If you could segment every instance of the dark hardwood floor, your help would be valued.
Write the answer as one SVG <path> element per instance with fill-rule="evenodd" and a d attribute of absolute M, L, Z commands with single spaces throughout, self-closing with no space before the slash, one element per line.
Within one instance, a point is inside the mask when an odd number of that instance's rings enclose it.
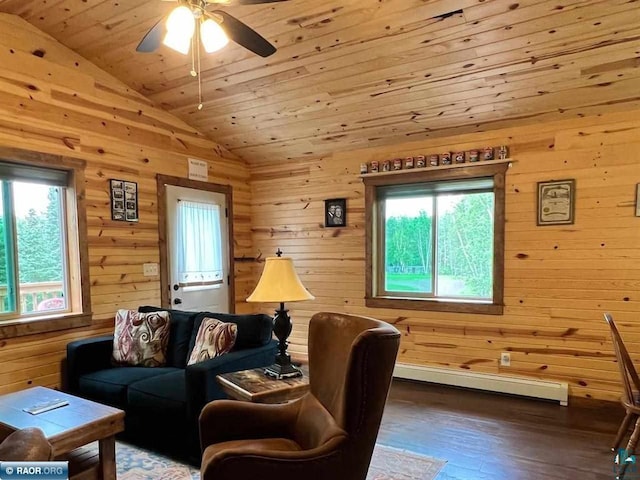
<path fill-rule="evenodd" d="M 618 403 L 571 399 L 568 407 L 561 407 L 558 403 L 394 379 L 378 438 L 379 443 L 446 460 L 447 464 L 435 480 L 554 480 L 558 479 L 595 480 L 614 478 L 613 454 L 609 451 L 624 412 Z M 640 479 L 640 472 L 628 472 L 627 480 Z"/>

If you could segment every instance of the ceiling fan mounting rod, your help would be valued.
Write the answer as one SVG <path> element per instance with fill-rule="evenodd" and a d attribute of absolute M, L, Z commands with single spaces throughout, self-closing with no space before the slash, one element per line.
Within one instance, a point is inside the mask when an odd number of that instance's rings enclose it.
<path fill-rule="evenodd" d="M 191 11 L 197 21 L 202 18 L 211 18 L 219 24 L 223 24 L 224 20 L 222 16 L 214 12 L 209 12 L 206 10 L 208 5 L 211 3 L 206 0 L 178 0 L 179 5 L 183 5 L 188 7 Z"/>

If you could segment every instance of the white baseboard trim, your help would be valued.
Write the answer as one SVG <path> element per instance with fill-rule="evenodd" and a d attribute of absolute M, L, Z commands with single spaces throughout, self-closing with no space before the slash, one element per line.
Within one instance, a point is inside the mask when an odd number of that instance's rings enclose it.
<path fill-rule="evenodd" d="M 563 406 L 568 406 L 568 384 L 564 382 L 547 381 L 492 374 L 463 371 L 406 364 L 396 364 L 394 371 L 394 377 L 469 388 L 524 396 L 558 401 Z"/>

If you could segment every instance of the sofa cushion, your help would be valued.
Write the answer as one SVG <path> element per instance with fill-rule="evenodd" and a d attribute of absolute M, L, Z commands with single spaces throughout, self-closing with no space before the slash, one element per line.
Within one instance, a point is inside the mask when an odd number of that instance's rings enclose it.
<path fill-rule="evenodd" d="M 234 347 L 236 340 L 238 328 L 236 324 L 206 317 L 201 323 L 197 333 L 195 344 L 187 364 L 191 365 L 198 362 L 211 359 L 227 353 Z"/>
<path fill-rule="evenodd" d="M 127 407 L 127 390 L 130 385 L 136 382 L 153 377 L 162 375 L 179 370 L 175 368 L 165 367 L 152 368 L 140 367 L 117 367 L 93 372 L 82 375 L 79 379 L 79 394 L 100 402 L 121 408 Z"/>
<path fill-rule="evenodd" d="M 238 327 L 236 342 L 233 351 L 263 346 L 267 344 L 272 338 L 272 326 L 273 322 L 272 318 L 267 315 L 261 314 L 246 314 L 246 315 L 205 312 L 201 312 L 196 317 L 193 332 L 189 346 L 189 351 L 192 351 L 195 344 L 197 332 L 203 320 L 208 317 L 220 320 L 229 323 L 235 323 Z"/>
<path fill-rule="evenodd" d="M 185 374 L 185 370 L 178 370 L 173 372 L 138 381 L 130 385 L 127 394 L 127 398 L 129 406 L 134 409 L 139 411 L 143 411 L 147 414 L 155 414 L 160 413 L 164 415 L 180 414 L 183 420 L 186 410 L 186 395 Z"/>
<path fill-rule="evenodd" d="M 170 318 L 168 312 L 158 312 L 142 313 L 131 310 L 120 309 L 116 314 L 113 349 L 113 359 L 116 364 L 151 367 L 160 367 L 166 365 L 166 353 L 169 337 L 169 330 Z"/>
<path fill-rule="evenodd" d="M 170 315 L 170 328 L 169 341 L 167 349 L 167 366 L 179 368 L 184 368 L 190 351 L 189 347 L 195 318 L 198 312 L 192 312 L 177 310 L 167 309 L 151 306 L 140 306 L 137 311 L 144 313 L 160 311 L 168 311 Z"/>

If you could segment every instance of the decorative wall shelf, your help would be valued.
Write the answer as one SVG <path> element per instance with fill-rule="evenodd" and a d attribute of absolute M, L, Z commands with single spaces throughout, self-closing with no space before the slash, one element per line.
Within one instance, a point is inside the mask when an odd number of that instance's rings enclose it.
<path fill-rule="evenodd" d="M 474 162 L 457 163 L 449 165 L 428 166 L 419 168 L 397 170 L 393 170 L 385 172 L 381 171 L 364 174 L 360 174 L 360 178 L 376 177 L 407 174 L 421 172 L 419 173 L 431 171 L 453 169 L 465 167 L 471 167 L 502 163 L 509 163 L 511 164 L 517 161 L 511 158 L 502 159 L 485 160 Z"/>

